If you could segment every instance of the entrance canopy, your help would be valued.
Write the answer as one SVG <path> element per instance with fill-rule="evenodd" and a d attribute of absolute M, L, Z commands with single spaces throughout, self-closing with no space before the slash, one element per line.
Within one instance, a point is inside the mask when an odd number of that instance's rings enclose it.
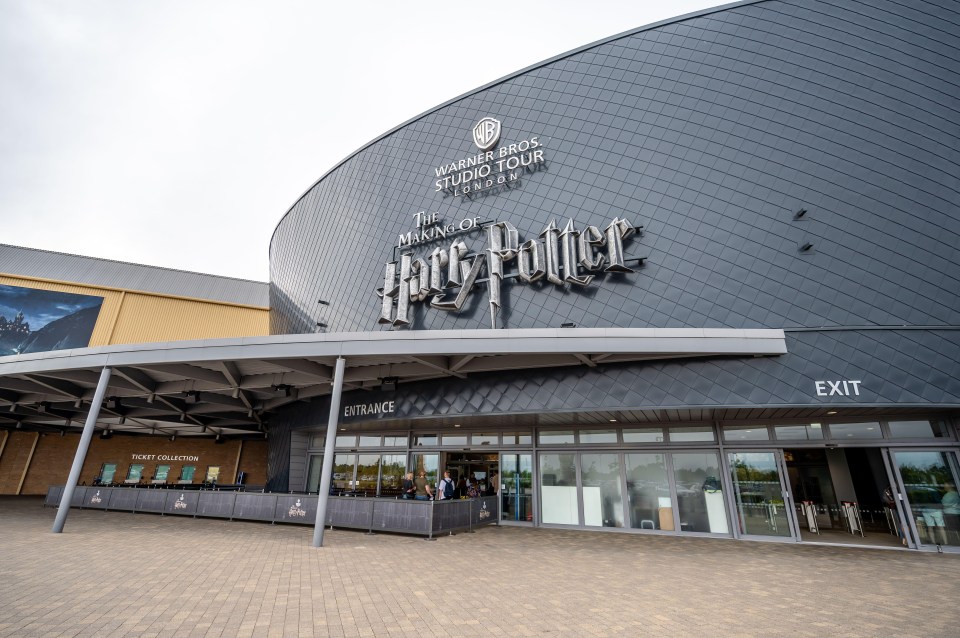
<path fill-rule="evenodd" d="M 420 331 L 292 335 L 125 345 L 57 351 L 0 358 L 0 429 L 16 428 L 52 432 L 81 429 L 103 367 L 114 369 L 97 424 L 103 430 L 179 436 L 232 436 L 265 433 L 271 413 L 291 403 L 330 394 L 336 358 L 345 358 L 344 390 L 388 388 L 395 384 L 449 376 L 465 378 L 474 373 L 582 365 L 592 367 L 618 362 L 718 356 L 773 356 L 787 353 L 782 329 L 713 329 L 563 328 L 522 330 Z"/>

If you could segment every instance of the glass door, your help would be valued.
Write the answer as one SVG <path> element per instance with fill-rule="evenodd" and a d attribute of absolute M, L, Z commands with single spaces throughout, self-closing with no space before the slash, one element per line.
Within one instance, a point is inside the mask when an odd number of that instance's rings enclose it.
<path fill-rule="evenodd" d="M 532 523 L 533 517 L 533 469 L 532 454 L 528 453 L 521 454 L 501 454 L 500 461 L 501 475 L 499 485 L 499 489 L 501 497 L 501 520 L 522 523 Z"/>
<path fill-rule="evenodd" d="M 739 533 L 743 536 L 754 536 L 796 538 L 790 515 L 789 492 L 784 480 L 783 461 L 780 452 L 770 451 L 729 452 L 727 457 L 733 490 L 734 502 Z"/>
<path fill-rule="evenodd" d="M 960 482 L 960 470 L 955 452 L 939 450 L 892 450 L 892 454 L 901 488 L 905 498 L 908 523 L 912 532 L 920 545 L 960 548 L 960 497 L 957 487 Z"/>

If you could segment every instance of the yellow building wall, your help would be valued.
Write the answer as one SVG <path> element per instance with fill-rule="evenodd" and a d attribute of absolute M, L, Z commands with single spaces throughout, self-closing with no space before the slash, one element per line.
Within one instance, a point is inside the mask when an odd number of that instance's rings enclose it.
<path fill-rule="evenodd" d="M 106 345 L 269 335 L 269 308 L 143 292 L 12 275 L 0 274 L 0 284 L 102 297 L 103 303 L 89 343 L 90 347 Z"/>

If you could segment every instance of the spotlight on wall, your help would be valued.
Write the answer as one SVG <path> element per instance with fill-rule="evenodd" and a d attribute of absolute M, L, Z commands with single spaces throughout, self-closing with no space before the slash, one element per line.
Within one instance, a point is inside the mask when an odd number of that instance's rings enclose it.
<path fill-rule="evenodd" d="M 109 429 L 105 429 L 101 431 L 100 436 L 101 439 L 108 439 L 112 438 L 113 433 Z"/>
<path fill-rule="evenodd" d="M 120 416 L 118 424 L 120 425 L 124 425 L 126 421 L 126 420 L 125 416 Z"/>
<path fill-rule="evenodd" d="M 42 414 L 46 413 L 48 408 L 49 408 L 49 403 L 45 402 L 40 402 L 37 407 L 37 412 L 41 414 Z"/>
<path fill-rule="evenodd" d="M 172 434 L 170 437 L 170 441 L 173 442 L 176 440 L 176 434 Z"/>
<path fill-rule="evenodd" d="M 317 321 L 319 322 L 316 322 L 316 326 L 320 328 L 327 328 L 328 326 L 328 324 L 321 322 Z"/>
<path fill-rule="evenodd" d="M 399 381 L 398 377 L 383 377 L 381 380 L 381 384 L 380 389 L 383 391 L 395 391 L 397 387 Z"/>
<path fill-rule="evenodd" d="M 812 242 L 806 242 L 802 244 L 801 244 L 799 248 L 800 253 L 801 252 L 809 252 L 813 249 L 813 245 L 814 246 Z"/>
<path fill-rule="evenodd" d="M 795 212 L 794 216 L 794 220 L 799 220 L 803 218 L 807 213 L 807 209 L 802 208 Z"/>
<path fill-rule="evenodd" d="M 318 304 L 326 306 L 329 306 L 329 302 L 325 300 L 318 300 Z"/>
<path fill-rule="evenodd" d="M 576 327 L 576 323 L 570 322 L 563 322 L 565 323 L 561 323 L 561 328 L 574 328 Z"/>
<path fill-rule="evenodd" d="M 199 392 L 194 391 L 186 393 L 186 403 L 191 404 L 196 404 L 200 401 Z"/>
<path fill-rule="evenodd" d="M 222 438 L 220 434 L 217 434 L 215 438 L 215 444 L 223 444 L 227 441 L 226 440 Z"/>
<path fill-rule="evenodd" d="M 115 411 L 121 408 L 122 404 L 120 398 L 114 397 L 108 398 L 108 408 Z"/>

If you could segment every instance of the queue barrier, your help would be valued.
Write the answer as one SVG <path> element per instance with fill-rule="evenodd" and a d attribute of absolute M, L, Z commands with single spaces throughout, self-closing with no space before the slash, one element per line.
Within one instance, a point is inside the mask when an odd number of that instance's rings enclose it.
<path fill-rule="evenodd" d="M 231 490 L 133 489 L 128 487 L 76 486 L 70 507 L 143 513 L 310 525 L 315 524 L 318 495 L 247 492 Z M 437 501 L 426 501 L 354 496 L 329 496 L 324 524 L 332 528 L 361 529 L 370 532 L 391 532 L 432 537 L 471 529 L 499 522 L 499 496 Z M 49 486 L 44 502 L 44 506 L 59 507 L 64 486 Z"/>

